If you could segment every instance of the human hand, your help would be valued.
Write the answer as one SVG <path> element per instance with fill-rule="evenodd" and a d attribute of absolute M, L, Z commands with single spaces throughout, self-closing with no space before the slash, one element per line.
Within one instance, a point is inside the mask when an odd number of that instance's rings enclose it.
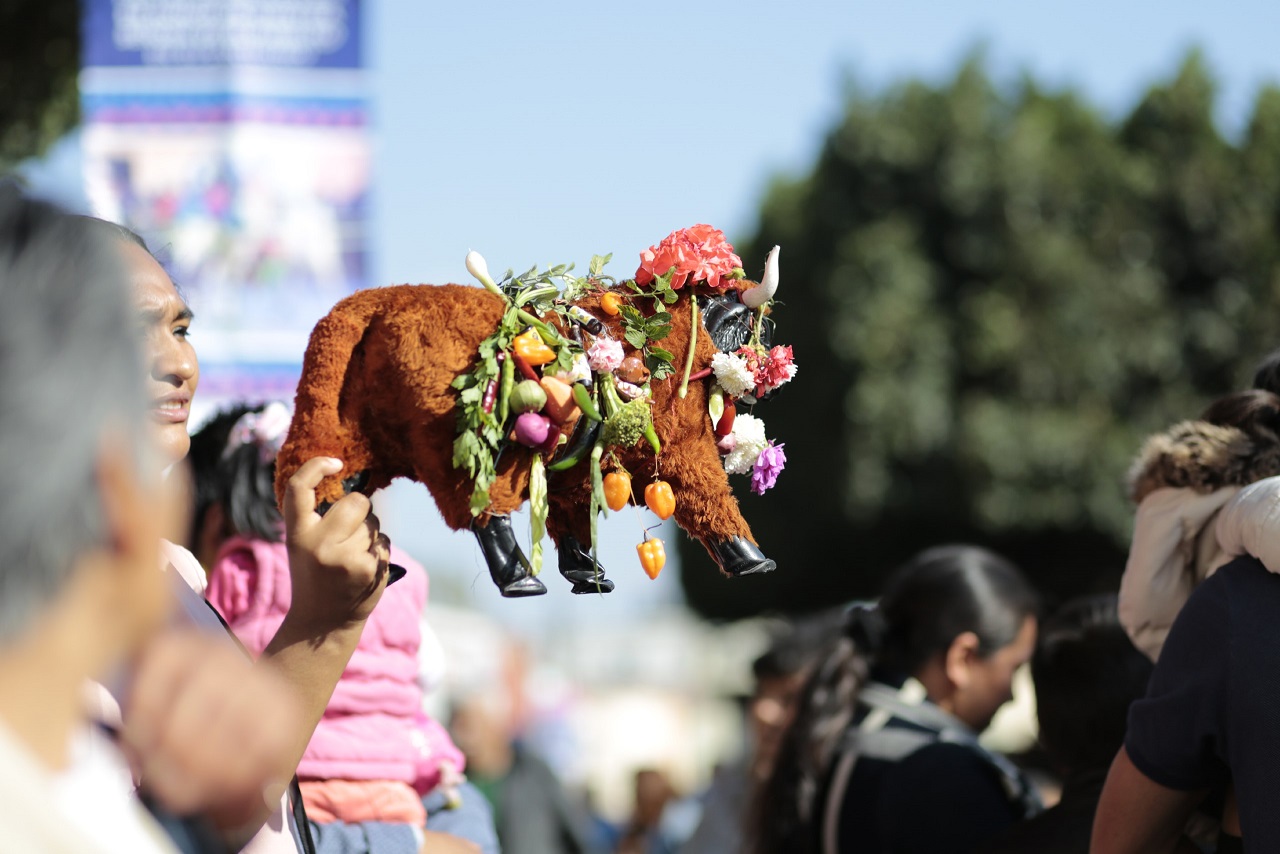
<path fill-rule="evenodd" d="M 379 523 L 368 497 L 358 493 L 349 494 L 332 505 L 322 517 L 317 511 L 316 488 L 324 478 L 341 470 L 342 462 L 326 457 L 316 457 L 304 463 L 290 479 L 284 494 L 283 506 L 292 585 L 292 601 L 288 618 L 318 635 L 342 628 L 362 625 L 380 598 L 388 577 L 389 541 L 379 530 Z"/>
<path fill-rule="evenodd" d="M 444 833 L 425 830 L 423 843 L 419 850 L 421 854 L 478 854 L 482 850 L 479 845 L 463 838 Z"/>
<path fill-rule="evenodd" d="M 143 790 L 176 815 L 200 813 L 221 831 L 231 832 L 261 820 L 262 814 L 277 803 L 292 773 L 292 736 L 302 725 L 300 703 L 273 669 L 257 667 L 226 637 L 183 627 L 159 632 L 141 652 L 126 702 L 121 745 L 133 764 Z"/>

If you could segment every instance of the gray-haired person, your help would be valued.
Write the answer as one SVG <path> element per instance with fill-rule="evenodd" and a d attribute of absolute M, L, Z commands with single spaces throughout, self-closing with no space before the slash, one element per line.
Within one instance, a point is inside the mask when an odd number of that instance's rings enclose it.
<path fill-rule="evenodd" d="M 151 420 L 140 320 L 118 236 L 100 221 L 68 215 L 0 184 L 0 540 L 0 851 L 163 852 L 239 849 L 272 811 L 281 783 L 292 775 L 294 744 L 307 728 L 306 706 L 282 667 L 252 665 L 224 635 L 198 630 L 181 618 L 175 573 L 162 573 L 162 535 L 179 530 L 186 513 L 182 493 L 165 487 L 160 470 L 168 462 Z M 198 815 L 198 822 L 167 821 L 163 831 L 139 805 L 139 792 L 157 816 Z M 287 834 L 276 837 L 292 852 L 295 841 Z"/>
<path fill-rule="evenodd" d="M 103 799 L 95 804 L 77 804 L 73 792 L 86 722 L 82 694 L 87 680 L 106 678 L 120 663 L 138 654 L 165 619 L 169 599 L 164 577 L 157 573 L 158 542 L 167 508 L 159 489 L 158 467 L 143 426 L 144 399 L 123 276 L 112 251 L 76 219 L 0 185 L 0 781 L 0 848 L 25 851 L 168 850 L 168 843 L 128 795 L 113 800 L 111 787 L 89 788 Z"/>

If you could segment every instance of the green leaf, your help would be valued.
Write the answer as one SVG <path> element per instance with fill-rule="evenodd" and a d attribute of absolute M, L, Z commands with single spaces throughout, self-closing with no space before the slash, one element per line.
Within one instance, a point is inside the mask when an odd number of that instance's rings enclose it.
<path fill-rule="evenodd" d="M 646 328 L 646 332 L 649 339 L 655 341 L 662 340 L 669 336 L 671 329 L 671 325 L 659 325 Z"/>
<path fill-rule="evenodd" d="M 478 481 L 473 490 L 470 503 L 470 511 L 473 516 L 479 516 L 487 510 L 490 502 L 490 499 L 487 487 L 482 487 Z"/>
<path fill-rule="evenodd" d="M 597 277 L 601 275 L 604 267 L 612 258 L 612 252 L 603 256 L 597 255 L 592 256 L 589 266 L 589 274 L 593 277 Z"/>
<path fill-rule="evenodd" d="M 634 347 L 638 349 L 642 348 L 646 345 L 648 338 L 644 331 L 632 327 L 626 329 L 624 333 L 625 339 Z"/>
<path fill-rule="evenodd" d="M 674 356 L 671 352 L 661 348 L 655 347 L 649 347 L 649 354 L 655 358 L 669 363 L 673 361 Z"/>

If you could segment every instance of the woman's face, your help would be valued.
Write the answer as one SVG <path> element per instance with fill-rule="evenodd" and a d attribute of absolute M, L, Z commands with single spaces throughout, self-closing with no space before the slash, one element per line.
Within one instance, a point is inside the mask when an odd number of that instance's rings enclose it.
<path fill-rule="evenodd" d="M 1012 683 L 1016 671 L 1030 661 L 1035 647 L 1037 632 L 1037 623 L 1034 617 L 1026 617 L 1014 641 L 984 656 L 974 655 L 967 663 L 967 677 L 962 685 L 957 687 L 951 701 L 951 712 L 976 732 L 984 731 L 1000 707 L 1012 699 Z"/>
<path fill-rule="evenodd" d="M 178 462 L 186 456 L 190 445 L 188 422 L 191 402 L 198 384 L 199 370 L 196 355 L 188 337 L 192 314 L 165 271 L 146 250 L 132 242 L 121 240 L 127 269 L 130 277 L 148 372 L 149 412 L 157 442 L 168 463 Z"/>

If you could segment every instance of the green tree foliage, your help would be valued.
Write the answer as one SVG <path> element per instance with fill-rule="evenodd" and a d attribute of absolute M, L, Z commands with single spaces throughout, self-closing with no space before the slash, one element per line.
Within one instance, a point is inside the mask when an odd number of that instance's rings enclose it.
<path fill-rule="evenodd" d="M 779 183 L 768 194 L 756 233 L 738 245 L 743 258 L 761 258 L 774 243 L 783 245 L 778 339 L 795 345 L 798 378 L 757 412 L 787 447 L 789 465 L 773 493 L 742 500 L 757 539 L 780 567 L 775 574 L 723 582 L 699 548 L 683 549 L 685 587 L 692 605 L 711 617 L 734 617 L 769 609 L 808 609 L 875 593 L 887 570 L 923 546 L 960 539 L 991 545 L 1016 558 L 1051 595 L 1115 588 L 1123 563 L 1132 512 L 1123 490 L 1124 475 L 1145 434 L 1199 412 L 1209 399 L 1246 384 L 1253 364 L 1280 340 L 1280 90 L 1264 89 L 1240 143 L 1226 141 L 1213 123 L 1214 86 L 1201 58 L 1192 53 L 1171 82 L 1154 87 L 1123 121 L 1111 122 L 1072 92 L 1049 92 L 1026 79 L 1012 93 L 995 88 L 977 58 L 964 64 L 950 83 L 936 88 L 912 81 L 876 96 L 854 93 L 807 178 Z"/>
<path fill-rule="evenodd" d="M 75 0 L 12 0 L 0 4 L 0 172 L 5 172 L 24 159 L 41 154 L 51 144 L 74 127 L 79 117 L 77 78 L 80 60 L 79 5 Z"/>

